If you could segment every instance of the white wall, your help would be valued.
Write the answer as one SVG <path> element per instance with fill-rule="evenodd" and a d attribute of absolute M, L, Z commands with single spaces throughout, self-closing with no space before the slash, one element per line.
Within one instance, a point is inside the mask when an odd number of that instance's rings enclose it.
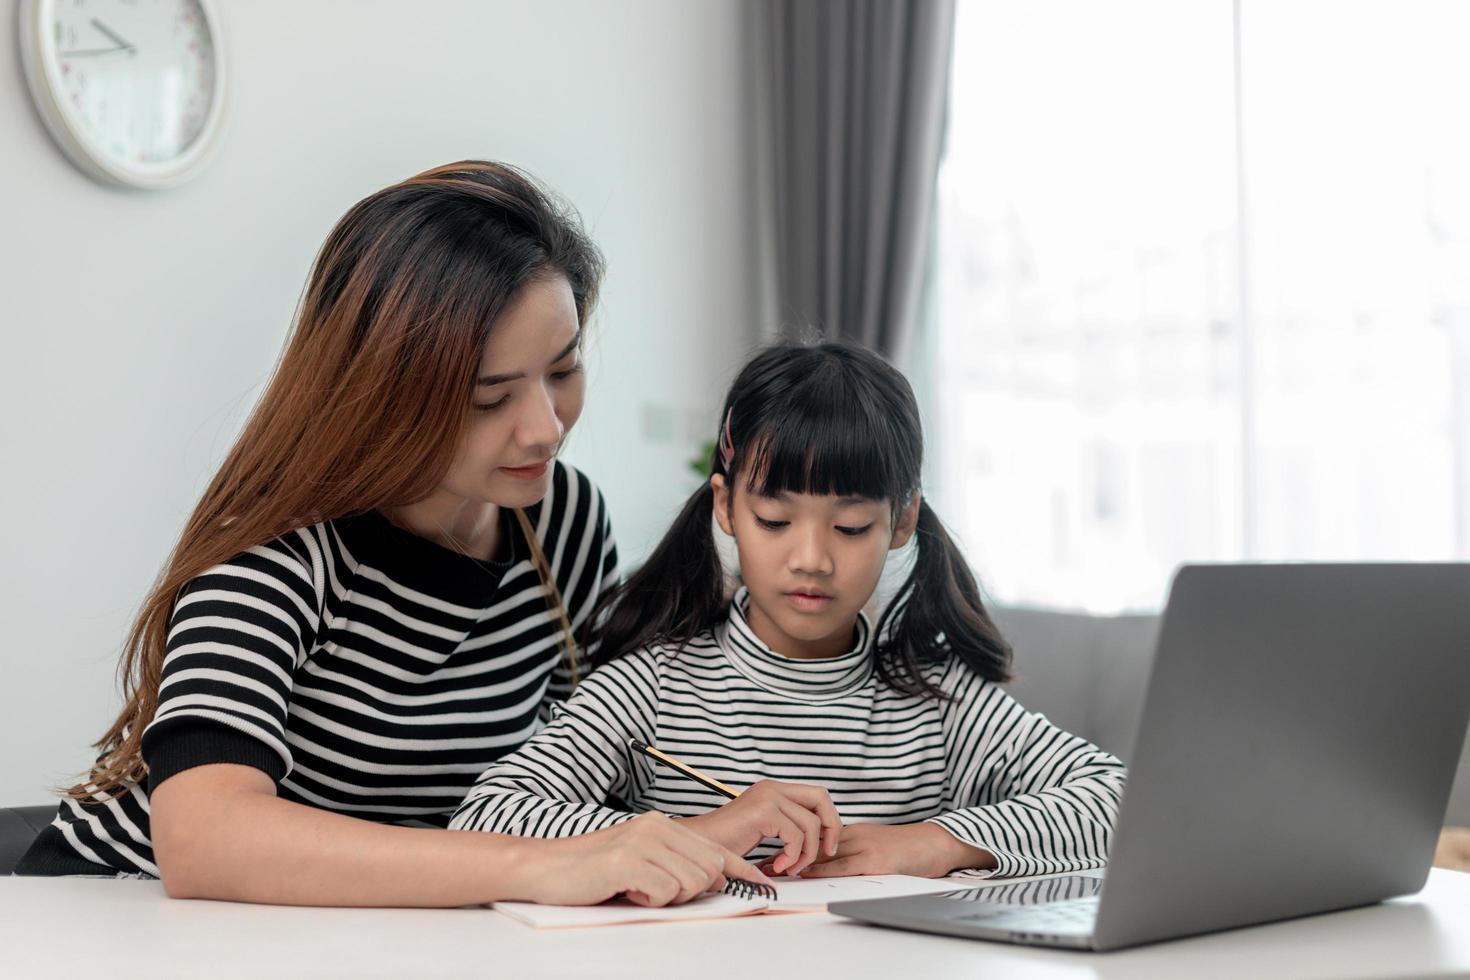
<path fill-rule="evenodd" d="M 0 12 L 0 329 L 4 342 L 0 411 L 0 511 L 6 519 L 0 569 L 0 805 L 43 802 L 47 788 L 79 771 L 118 704 L 112 670 L 126 626 L 201 489 L 234 436 L 278 352 L 314 250 L 344 208 L 371 191 L 429 166 L 471 156 L 500 159 L 527 167 L 575 203 L 610 262 L 595 334 L 588 408 L 568 454 L 605 488 L 626 553 L 643 553 L 693 485 L 684 463 L 705 431 L 736 362 L 755 336 L 754 274 L 740 0 L 621 0 L 617 3 L 456 0 L 252 0 L 223 4 L 232 71 L 231 116 L 221 151 L 205 174 L 189 186 L 158 194 L 126 193 L 93 184 L 62 158 L 33 112 L 18 60 L 13 7 Z"/>

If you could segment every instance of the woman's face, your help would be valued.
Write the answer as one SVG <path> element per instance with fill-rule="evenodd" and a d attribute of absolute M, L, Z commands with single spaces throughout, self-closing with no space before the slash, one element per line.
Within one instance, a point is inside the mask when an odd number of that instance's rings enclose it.
<path fill-rule="evenodd" d="M 504 507 L 527 507 L 542 499 L 549 490 L 552 459 L 581 413 L 585 391 L 580 330 L 573 293 L 564 275 L 556 274 L 533 280 L 525 285 L 494 324 L 480 364 L 479 375 L 469 406 L 470 422 L 464 440 L 440 489 L 470 501 L 484 501 Z"/>

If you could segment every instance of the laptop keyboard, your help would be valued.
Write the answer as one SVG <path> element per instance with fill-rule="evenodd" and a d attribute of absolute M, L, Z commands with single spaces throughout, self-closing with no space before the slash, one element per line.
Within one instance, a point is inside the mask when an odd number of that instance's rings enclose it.
<path fill-rule="evenodd" d="M 1069 933 L 1090 932 L 1095 922 L 1098 906 L 1097 895 L 1083 898 L 1026 906 L 992 908 L 975 914 L 958 917 L 961 921 L 973 921 L 994 928 L 1035 933 Z"/>

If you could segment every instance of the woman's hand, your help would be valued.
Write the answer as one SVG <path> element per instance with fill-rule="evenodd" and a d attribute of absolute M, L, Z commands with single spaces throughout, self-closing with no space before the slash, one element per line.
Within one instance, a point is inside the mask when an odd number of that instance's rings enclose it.
<path fill-rule="evenodd" d="M 808 867 L 822 854 L 836 855 L 841 820 L 825 788 L 763 779 L 717 810 L 678 821 L 705 837 L 739 854 L 745 854 L 766 838 L 780 839 L 784 849 L 765 863 L 774 874 L 797 874 Z"/>
<path fill-rule="evenodd" d="M 917 823 L 906 825 L 859 824 L 843 826 L 835 853 L 806 870 L 801 877 L 813 878 L 853 875 L 902 874 L 933 878 L 942 877 L 957 869 L 996 868 L 996 859 L 989 851 L 963 843 L 938 824 Z"/>
<path fill-rule="evenodd" d="M 660 813 L 651 811 L 619 825 L 574 838 L 541 841 L 528 855 L 526 870 L 531 877 L 527 893 L 531 900 L 547 904 L 580 905 L 596 904 L 621 894 L 636 904 L 653 907 L 680 904 L 725 886 L 727 877 L 768 884 L 770 880 L 739 856 Z"/>

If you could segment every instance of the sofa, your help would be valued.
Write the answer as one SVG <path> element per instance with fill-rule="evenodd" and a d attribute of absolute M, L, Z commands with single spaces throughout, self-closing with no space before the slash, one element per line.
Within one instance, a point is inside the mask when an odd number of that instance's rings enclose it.
<path fill-rule="evenodd" d="M 1042 713 L 1062 727 L 1087 738 L 1126 761 L 1130 760 L 1160 621 L 1156 615 L 1099 616 L 1023 608 L 995 608 L 994 616 L 1015 650 L 1016 681 L 1011 691 L 1025 706 Z M 1470 751 L 1463 750 L 1445 821 L 1449 825 L 1470 826 Z"/>

